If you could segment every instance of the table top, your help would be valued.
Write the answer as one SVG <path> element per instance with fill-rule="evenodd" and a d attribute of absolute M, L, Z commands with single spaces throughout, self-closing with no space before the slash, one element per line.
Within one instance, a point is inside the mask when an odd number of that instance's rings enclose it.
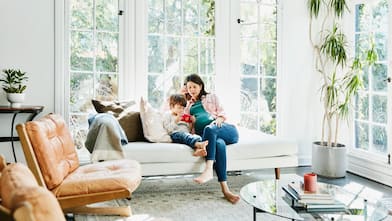
<path fill-rule="evenodd" d="M 276 180 L 270 180 L 266 180 L 250 183 L 241 188 L 240 193 L 242 199 L 249 204 L 262 211 L 274 215 L 295 220 L 304 220 L 298 213 L 312 214 L 312 216 L 318 218 L 317 220 L 331 220 L 331 216 L 338 220 L 364 220 L 364 216 L 369 221 L 377 221 L 385 219 L 388 213 L 385 209 L 372 200 L 366 200 L 366 206 L 364 206 L 365 199 L 360 189 L 350 185 L 343 187 L 330 184 L 320 183 L 327 186 L 332 189 L 335 198 L 346 205 L 347 210 L 340 212 L 325 212 L 327 211 L 310 212 L 305 209 L 292 208 L 287 201 L 287 197 L 282 188 L 283 186 L 287 186 L 288 181 Z"/>
<path fill-rule="evenodd" d="M 0 105 L 0 113 L 36 113 L 41 113 L 44 108 L 44 106 L 32 105 L 22 105 L 21 107 L 15 108 L 10 106 Z"/>

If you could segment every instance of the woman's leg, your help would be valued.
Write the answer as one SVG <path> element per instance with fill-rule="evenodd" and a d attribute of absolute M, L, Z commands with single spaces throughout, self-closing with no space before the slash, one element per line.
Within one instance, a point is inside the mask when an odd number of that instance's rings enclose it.
<path fill-rule="evenodd" d="M 223 193 L 225 198 L 230 202 L 234 204 L 238 202 L 240 200 L 240 196 L 231 192 L 228 186 L 227 181 L 222 181 L 224 182 L 220 182 L 220 184 L 222 192 Z"/>
<path fill-rule="evenodd" d="M 217 135 L 218 137 L 223 139 L 227 145 L 237 143 L 239 138 L 238 130 L 237 129 L 234 125 L 225 123 L 223 123 L 221 127 L 218 127 L 217 131 Z M 216 124 L 215 127 L 217 127 Z"/>
<path fill-rule="evenodd" d="M 206 141 L 207 139 L 208 143 L 207 148 L 206 165 L 204 170 L 200 176 L 194 179 L 194 181 L 200 184 L 202 184 L 209 181 L 213 178 L 213 166 L 216 159 L 216 150 L 217 132 L 216 127 L 214 127 L 210 125 L 204 128 L 202 141 Z"/>

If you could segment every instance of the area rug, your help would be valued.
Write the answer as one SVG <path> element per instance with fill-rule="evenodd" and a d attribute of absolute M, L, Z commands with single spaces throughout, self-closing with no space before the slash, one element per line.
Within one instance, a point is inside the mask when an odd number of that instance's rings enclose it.
<path fill-rule="evenodd" d="M 216 179 L 202 185 L 196 184 L 192 179 L 196 176 L 191 175 L 177 176 L 153 177 L 143 178 L 142 182 L 138 189 L 134 192 L 131 200 L 119 200 L 107 202 L 116 205 L 131 205 L 132 211 L 135 217 L 123 218 L 116 216 L 89 216 L 75 215 L 75 221 L 106 221 L 110 220 L 123 221 L 151 221 L 155 220 L 170 221 L 230 221 L 253 220 L 253 208 L 242 200 L 238 203 L 233 205 L 224 199 L 220 189 L 219 184 Z M 249 172 L 238 175 L 234 175 L 228 176 L 228 183 L 232 191 L 239 194 L 241 187 L 251 182 L 266 179 L 274 179 L 273 173 L 270 175 Z M 263 220 L 280 221 L 285 219 L 264 214 L 258 213 L 257 220 Z M 292 174 L 283 174 L 280 179 L 293 179 L 299 176 Z M 303 217 L 307 220 L 315 220 L 310 217 Z M 138 215 L 141 219 L 136 219 Z"/>

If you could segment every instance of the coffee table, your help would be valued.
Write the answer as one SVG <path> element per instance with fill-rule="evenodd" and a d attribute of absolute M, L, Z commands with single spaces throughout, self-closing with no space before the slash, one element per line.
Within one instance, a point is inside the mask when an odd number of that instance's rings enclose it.
<path fill-rule="evenodd" d="M 305 220 L 298 214 L 308 214 L 318 220 L 355 220 L 378 221 L 385 219 L 388 213 L 383 207 L 379 206 L 374 202 L 369 201 L 357 193 L 351 192 L 341 187 L 329 184 L 336 194 L 335 198 L 342 202 L 346 205 L 346 210 L 330 212 L 324 211 L 310 212 L 302 207 L 298 207 L 294 200 L 287 196 L 282 187 L 287 185 L 289 181 L 274 180 L 272 179 L 250 183 L 241 188 L 240 193 L 242 199 L 247 203 L 253 207 L 253 220 L 256 221 L 256 213 L 266 213 L 288 219 L 289 220 Z"/>

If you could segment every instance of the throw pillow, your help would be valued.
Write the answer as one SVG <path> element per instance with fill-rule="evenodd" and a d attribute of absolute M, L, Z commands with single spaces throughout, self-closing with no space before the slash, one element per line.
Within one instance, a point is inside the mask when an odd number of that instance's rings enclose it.
<path fill-rule="evenodd" d="M 144 136 L 148 141 L 153 142 L 172 142 L 171 139 L 169 135 L 163 126 L 163 123 L 162 118 L 163 120 L 162 114 L 153 108 L 152 109 L 151 105 L 142 98 L 141 97 L 140 106 L 140 115 L 142 123 L 143 130 Z"/>
<path fill-rule="evenodd" d="M 116 117 L 118 117 L 120 114 L 122 112 L 127 108 L 135 104 L 135 102 L 133 101 L 104 101 L 94 100 L 93 98 L 92 103 L 97 113 L 111 113 Z"/>
<path fill-rule="evenodd" d="M 146 141 L 145 137 L 144 136 L 142 124 L 139 111 L 132 110 L 131 108 L 128 108 L 121 113 L 120 113 L 118 117 L 117 118 L 127 137 L 129 142 L 140 141 Z"/>
<path fill-rule="evenodd" d="M 137 105 L 134 101 L 122 101 L 124 102 L 106 101 L 92 100 L 92 104 L 98 113 L 112 113 L 116 118 L 119 122 L 125 133 L 127 137 L 129 142 L 142 141 L 146 141 L 143 134 L 143 130 L 141 122 L 140 115 Z"/>

